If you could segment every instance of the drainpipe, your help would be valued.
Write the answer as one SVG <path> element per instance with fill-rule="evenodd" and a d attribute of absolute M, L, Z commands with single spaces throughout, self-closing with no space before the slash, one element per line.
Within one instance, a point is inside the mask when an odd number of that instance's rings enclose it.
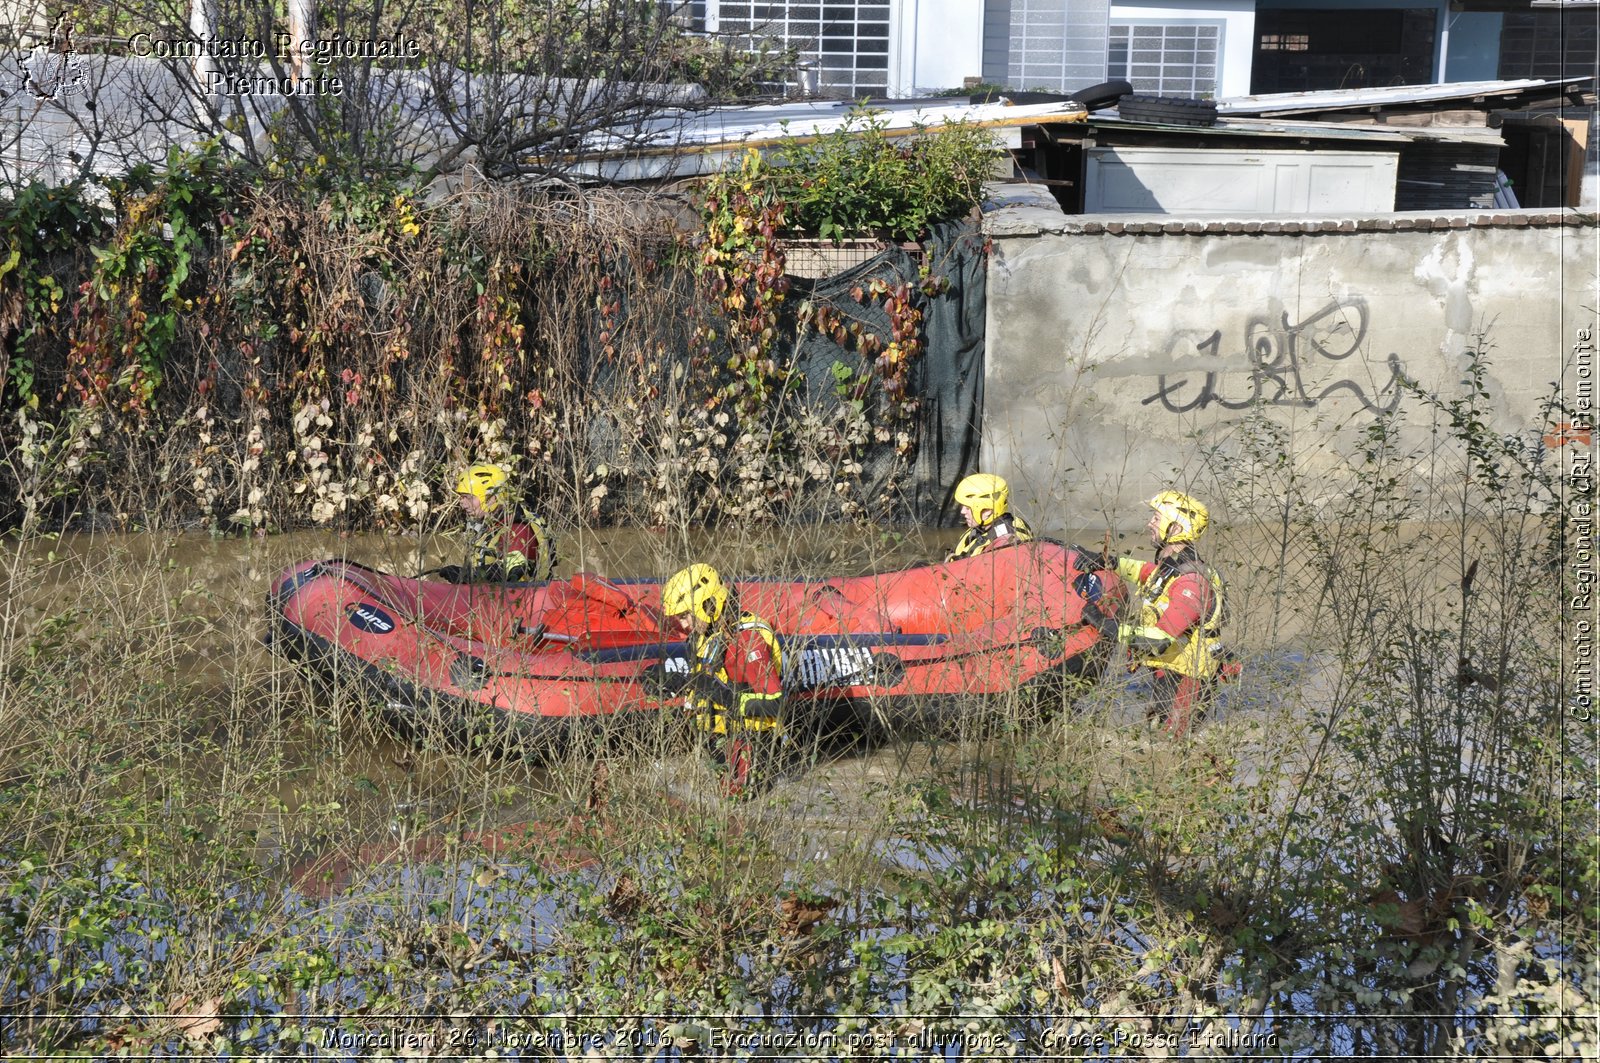
<path fill-rule="evenodd" d="M 920 0 L 898 0 L 891 9 L 892 30 L 891 37 L 894 54 L 891 58 L 892 77 L 885 90 L 892 96 L 907 96 L 917 74 L 915 68 L 918 20 L 920 15 Z M 909 65 L 910 69 L 909 80 L 906 72 Z"/>
<path fill-rule="evenodd" d="M 214 116 L 210 102 L 213 77 L 221 72 L 215 57 L 202 48 L 192 59 L 191 69 L 197 88 L 194 102 L 195 108 L 204 128 L 210 129 Z M 218 12 L 215 0 L 191 0 L 189 14 L 189 31 L 192 39 L 199 42 L 209 42 L 215 40 Z"/>
<path fill-rule="evenodd" d="M 920 14 L 920 0 L 906 0 L 912 10 L 910 21 L 910 76 L 908 82 L 902 82 L 900 95 L 909 95 L 915 92 L 918 80 L 917 61 L 919 54 Z"/>
<path fill-rule="evenodd" d="M 312 62 L 309 47 L 316 37 L 314 0 L 287 0 L 287 17 L 294 77 L 309 78 L 313 76 Z"/>
<path fill-rule="evenodd" d="M 1437 19 L 1438 32 L 1437 37 L 1438 41 L 1434 75 L 1434 82 L 1440 84 L 1447 83 L 1447 72 L 1449 37 L 1449 31 L 1452 18 L 1452 9 L 1458 5 L 1452 0 L 1446 0 L 1441 5 Z"/>

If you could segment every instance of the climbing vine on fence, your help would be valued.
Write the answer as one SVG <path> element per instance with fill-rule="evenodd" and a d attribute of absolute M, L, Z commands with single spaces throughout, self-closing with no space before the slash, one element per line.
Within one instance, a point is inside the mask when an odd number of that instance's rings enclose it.
<path fill-rule="evenodd" d="M 779 339 L 780 315 L 790 285 L 779 235 L 785 220 L 785 206 L 766 160 L 752 147 L 735 166 L 713 176 L 706 186 L 702 207 L 703 228 L 696 268 L 720 312 L 723 333 L 719 340 L 716 322 L 703 323 L 694 334 L 700 357 L 714 367 L 718 360 L 728 376 L 709 400 L 714 404 L 731 399 L 742 416 L 753 416 L 763 410 L 787 386 L 790 370 L 774 356 Z"/>
<path fill-rule="evenodd" d="M 90 188 L 22 189 L 0 202 L 0 324 L 5 340 L 0 459 L 0 522 L 93 518 L 127 526 L 157 518 L 242 530 L 343 522 L 396 528 L 433 520 L 449 470 L 468 460 L 505 461 L 552 512 L 642 522 L 854 513 L 897 504 L 892 477 L 862 475 L 867 451 L 889 442 L 902 465 L 916 451 L 913 370 L 923 353 L 922 312 L 943 284 L 933 272 L 867 281 L 840 307 L 793 306 L 785 245 L 793 236 L 794 172 L 752 151 L 706 183 L 699 231 L 686 235 L 674 208 L 643 194 L 588 191 L 558 195 L 493 184 L 433 200 L 394 177 L 359 181 L 293 167 L 241 168 L 209 145 Z M 796 320 L 842 342 L 833 390 L 808 388 L 794 359 Z M 900 171 L 887 164 L 869 170 L 880 178 Z"/>
<path fill-rule="evenodd" d="M 143 421 L 150 412 L 152 398 L 166 376 L 166 364 L 176 339 L 181 313 L 193 309 L 196 295 L 203 297 L 202 282 L 188 283 L 204 245 L 217 231 L 216 209 L 224 190 L 223 164 L 214 146 L 190 155 L 173 148 L 163 171 L 142 165 L 108 187 L 122 219 L 106 246 L 94 248 L 94 270 L 82 286 L 68 357 L 68 387 L 86 408 L 108 406 Z"/>
<path fill-rule="evenodd" d="M 0 354 L 4 361 L 4 373 L 0 375 L 0 408 L 37 402 L 39 348 L 48 349 L 64 325 L 63 312 L 69 304 L 71 279 L 106 230 L 103 213 L 87 201 L 81 183 L 56 188 L 34 183 L 21 190 L 0 217 Z"/>
<path fill-rule="evenodd" d="M 993 168 L 994 148 L 987 132 L 961 123 L 918 130 L 915 136 L 891 139 L 881 112 L 857 108 L 835 130 L 816 137 L 793 137 L 766 159 L 753 149 L 707 184 L 702 206 L 704 230 L 697 267 L 715 296 L 725 329 L 726 370 L 735 375 L 712 400 L 737 396 L 740 414 L 752 415 L 788 385 L 790 376 L 775 353 L 780 311 L 788 291 L 782 238 L 798 234 L 837 240 L 847 236 L 899 241 L 922 238 L 931 222 L 957 216 L 978 206 L 983 181 Z M 809 299 L 798 307 L 797 321 L 865 359 L 860 369 L 841 362 L 835 374 L 839 396 L 860 411 L 876 386 L 882 403 L 874 437 L 881 443 L 893 438 L 902 457 L 915 448 L 915 438 L 903 428 L 919 408 L 910 388 L 910 371 L 924 351 L 923 303 L 947 290 L 949 282 L 925 265 L 915 278 L 871 278 L 851 289 L 857 307 L 880 306 L 888 321 L 887 334 L 873 330 L 851 306 Z M 707 324 L 699 335 L 702 356 L 710 360 L 716 329 Z"/>
<path fill-rule="evenodd" d="M 890 424 L 908 422 L 919 409 L 919 399 L 909 390 L 909 370 L 924 351 L 922 299 L 931 298 L 949 290 L 948 278 L 935 275 L 924 265 L 916 281 L 875 277 L 850 289 L 850 297 L 859 307 L 880 304 L 888 320 L 888 338 L 872 330 L 846 307 L 826 302 L 808 302 L 800 309 L 800 324 L 814 328 L 843 348 L 855 350 L 866 362 L 866 372 L 857 372 L 844 367 L 835 373 L 842 385 L 848 380 L 848 400 L 863 403 L 874 380 L 880 385 L 884 417 L 875 434 L 880 442 L 890 441 Z M 915 443 L 903 431 L 896 443 L 897 452 L 907 455 Z"/>

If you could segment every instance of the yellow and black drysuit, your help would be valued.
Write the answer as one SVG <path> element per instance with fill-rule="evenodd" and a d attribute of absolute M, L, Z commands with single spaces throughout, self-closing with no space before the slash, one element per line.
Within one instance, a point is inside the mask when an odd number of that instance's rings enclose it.
<path fill-rule="evenodd" d="M 1141 595 L 1131 622 L 1120 623 L 1092 608 L 1084 612 L 1086 621 L 1099 624 L 1104 632 L 1132 648 L 1133 666 L 1151 668 L 1157 698 L 1155 706 L 1172 734 L 1183 735 L 1214 691 L 1228 658 L 1220 639 L 1224 613 L 1223 584 L 1216 572 L 1199 558 L 1192 546 L 1187 546 L 1152 563 L 1125 556 L 1116 561 L 1117 573 L 1135 584 Z"/>
<path fill-rule="evenodd" d="M 947 562 L 977 556 L 992 549 L 1031 541 L 1034 537 L 1029 527 L 1023 519 L 1008 513 L 1003 513 L 986 523 L 969 529 L 946 558 Z"/>
<path fill-rule="evenodd" d="M 764 619 L 743 613 L 729 631 L 716 626 L 696 637 L 692 649 L 691 671 L 684 691 L 699 728 L 713 734 L 727 734 L 738 730 L 777 731 L 782 703 L 782 649 L 775 631 Z"/>
<path fill-rule="evenodd" d="M 515 582 L 551 579 L 555 562 L 553 540 L 544 521 L 520 503 L 514 503 L 511 519 L 502 519 L 500 510 L 467 523 L 467 565 L 449 566 L 441 570 L 441 577 L 453 583 Z"/>

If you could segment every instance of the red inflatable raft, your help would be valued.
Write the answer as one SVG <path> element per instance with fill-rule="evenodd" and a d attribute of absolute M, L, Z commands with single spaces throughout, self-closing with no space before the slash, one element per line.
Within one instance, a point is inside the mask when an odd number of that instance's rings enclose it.
<path fill-rule="evenodd" d="M 387 575 L 344 559 L 298 564 L 279 577 L 270 595 L 275 647 L 340 680 L 358 680 L 402 715 L 427 710 L 468 716 L 487 710 L 530 727 L 540 739 L 556 740 L 575 724 L 663 707 L 646 683 L 662 664 L 687 669 L 686 646 L 663 635 L 659 612 L 660 581 L 611 581 L 583 572 L 566 581 L 466 586 Z M 959 561 L 863 577 L 806 582 L 751 580 L 737 583 L 740 606 L 770 621 L 783 643 L 788 712 L 799 715 L 808 701 L 869 701 L 895 716 L 921 716 L 944 695 L 993 694 L 1097 667 L 1099 630 L 1082 622 L 1082 607 L 1093 598 L 1112 616 L 1123 602 L 1122 584 L 1096 557 L 1044 539 Z"/>

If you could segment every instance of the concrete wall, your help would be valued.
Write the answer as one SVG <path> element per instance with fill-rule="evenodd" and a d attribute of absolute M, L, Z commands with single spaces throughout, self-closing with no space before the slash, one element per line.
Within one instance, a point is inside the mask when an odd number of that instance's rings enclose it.
<path fill-rule="evenodd" d="M 1392 214 L 1358 218 L 1152 219 L 1149 215 L 1064 217 L 1026 190 L 1011 189 L 1012 201 L 986 217 L 994 248 L 989 271 L 983 441 L 984 467 L 1012 479 L 1018 511 L 1047 528 L 1142 525 L 1141 500 L 1172 482 L 1205 490 L 1204 447 L 1231 448 L 1252 404 L 1289 430 L 1300 456 L 1329 461 L 1358 445 L 1361 430 L 1402 398 L 1395 379 L 1402 372 L 1436 393 L 1457 394 L 1467 351 L 1486 331 L 1498 430 L 1529 431 L 1538 423 L 1540 402 L 1563 371 L 1578 327 L 1594 328 L 1599 255 L 1593 218 L 1572 213 Z"/>

